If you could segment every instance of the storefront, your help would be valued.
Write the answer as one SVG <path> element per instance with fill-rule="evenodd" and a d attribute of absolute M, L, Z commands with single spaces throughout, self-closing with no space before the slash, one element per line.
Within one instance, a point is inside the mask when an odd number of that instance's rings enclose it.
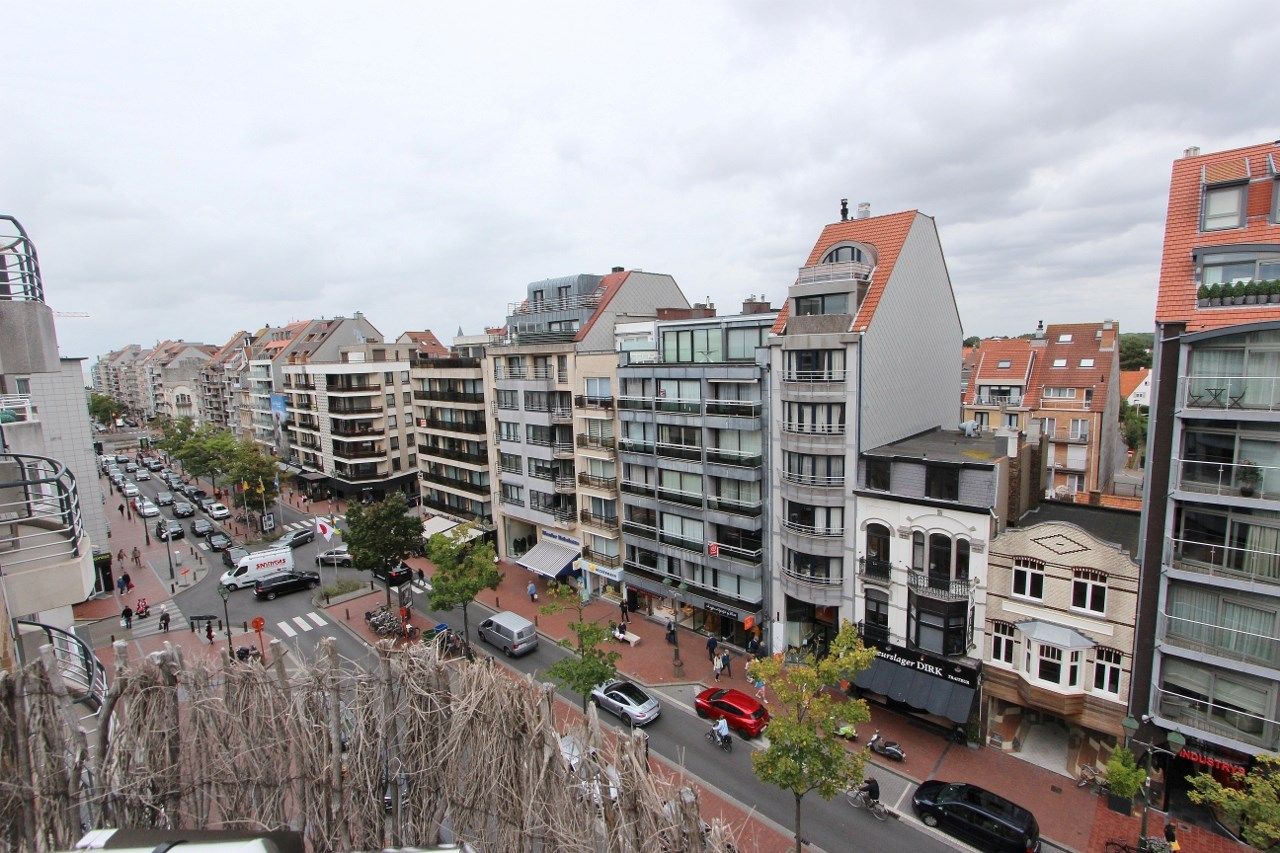
<path fill-rule="evenodd" d="M 598 596 L 614 602 L 621 602 L 626 592 L 622 568 L 618 566 L 608 566 L 583 557 L 577 561 L 577 567 L 581 572 L 586 594 L 590 596 Z"/>
<path fill-rule="evenodd" d="M 700 633 L 712 634 L 730 645 L 745 647 L 749 638 L 762 639 L 762 613 L 759 605 L 733 600 L 714 598 L 688 587 L 684 589 L 630 572 L 625 576 L 629 608 L 663 622 L 675 616 L 677 623 L 681 626 Z"/>
<path fill-rule="evenodd" d="M 1163 792 L 1155 790 L 1156 798 L 1154 802 L 1164 809 L 1191 815 L 1198 807 L 1190 805 L 1186 795 L 1190 787 L 1189 778 L 1205 772 L 1225 787 L 1241 787 L 1244 775 L 1252 765 L 1252 756 L 1195 738 L 1188 738 L 1186 743 L 1173 758 L 1169 759 L 1166 784 Z M 1160 801 L 1161 793 L 1168 799 Z"/>
<path fill-rule="evenodd" d="M 839 609 L 834 606 L 816 605 L 787 595 L 785 602 L 785 644 L 789 652 L 812 653 L 820 657 L 824 657 L 839 631 Z"/>
<path fill-rule="evenodd" d="M 516 564 L 532 572 L 557 582 L 565 582 L 569 579 L 578 577 L 581 573 L 576 565 L 581 552 L 581 545 L 578 540 L 550 530 L 541 529 L 536 543 L 515 560 Z"/>
<path fill-rule="evenodd" d="M 899 711 L 917 716 L 943 728 L 952 730 L 966 725 L 973 711 L 980 680 L 979 668 L 890 644 L 876 644 L 877 655 L 869 668 L 861 672 L 854 680 L 854 688 L 868 699 Z"/>

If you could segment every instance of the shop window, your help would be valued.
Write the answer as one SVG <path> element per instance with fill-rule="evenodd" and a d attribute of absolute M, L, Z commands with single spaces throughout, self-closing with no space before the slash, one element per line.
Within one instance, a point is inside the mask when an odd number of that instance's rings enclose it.
<path fill-rule="evenodd" d="M 1012 624 L 1004 622 L 994 622 L 992 632 L 992 649 L 991 656 L 992 660 L 1012 665 L 1014 658 L 1015 629 Z"/>
<path fill-rule="evenodd" d="M 1106 615 L 1107 578 L 1105 574 L 1090 569 L 1075 569 L 1073 583 L 1072 605 L 1073 609 L 1100 615 Z"/>
<path fill-rule="evenodd" d="M 1012 592 L 1014 596 L 1038 600 L 1043 600 L 1044 577 L 1044 566 L 1041 562 L 1027 558 L 1015 558 Z"/>
<path fill-rule="evenodd" d="M 1123 655 L 1119 650 L 1103 647 L 1098 647 L 1095 652 L 1094 681 L 1094 691 L 1118 695 L 1120 691 L 1120 680 Z"/>

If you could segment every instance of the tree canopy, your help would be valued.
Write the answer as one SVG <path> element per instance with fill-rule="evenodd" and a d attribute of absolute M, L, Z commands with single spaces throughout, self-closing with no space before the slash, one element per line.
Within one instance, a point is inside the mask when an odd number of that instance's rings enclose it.
<path fill-rule="evenodd" d="M 354 505 L 347 512 L 347 531 L 344 538 L 348 545 L 354 567 L 363 570 L 388 569 L 397 565 L 406 557 L 418 550 L 422 543 L 422 520 L 409 512 L 409 506 L 403 494 L 395 491 L 381 501 L 368 505 Z M 390 585 L 387 586 L 387 597 L 390 604 Z"/>
<path fill-rule="evenodd" d="M 100 423 L 110 426 L 114 426 L 115 420 L 123 414 L 125 409 L 122 403 L 114 398 L 104 394 L 92 393 L 88 404 L 90 416 Z"/>
<path fill-rule="evenodd" d="M 1151 368 L 1152 362 L 1153 333 L 1126 333 L 1120 335 L 1119 344 L 1119 365 L 1121 370 L 1134 370 L 1142 368 Z"/>
<path fill-rule="evenodd" d="M 1189 800 L 1197 804 L 1207 804 L 1223 813 L 1240 826 L 1244 840 L 1258 850 L 1270 850 L 1280 843 L 1280 756 L 1263 752 L 1256 755 L 1254 767 L 1238 779 L 1239 785 L 1222 785 L 1211 775 L 1202 773 L 1189 778 L 1192 788 L 1188 793 Z"/>
<path fill-rule="evenodd" d="M 616 677 L 616 662 L 620 656 L 618 652 L 604 650 L 600 646 L 610 638 L 606 625 L 585 619 L 585 604 L 579 590 L 569 584 L 553 583 L 548 590 L 548 602 L 540 608 L 542 613 L 550 615 L 569 609 L 576 613 L 576 620 L 569 623 L 571 635 L 560 644 L 576 653 L 562 658 L 551 665 L 545 673 L 552 681 L 579 694 L 583 713 L 587 711 L 587 703 L 591 692 L 595 687 Z"/>
<path fill-rule="evenodd" d="M 428 605 L 432 610 L 450 611 L 457 607 L 462 607 L 464 642 L 470 643 L 468 605 L 482 589 L 497 589 L 503 577 L 496 565 L 494 549 L 492 543 L 467 541 L 474 526 L 464 523 L 444 533 L 435 534 L 427 542 L 427 557 L 436 568 L 431 580 L 432 589 L 428 596 Z"/>

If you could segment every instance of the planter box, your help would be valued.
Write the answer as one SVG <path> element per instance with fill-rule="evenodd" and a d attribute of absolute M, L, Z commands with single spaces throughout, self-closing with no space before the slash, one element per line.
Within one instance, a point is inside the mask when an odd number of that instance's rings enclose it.
<path fill-rule="evenodd" d="M 1204 299 L 1198 299 L 1197 302 L 1198 307 L 1203 308 L 1209 306 L 1210 300 L 1206 298 Z"/>
<path fill-rule="evenodd" d="M 1133 801 L 1132 798 L 1124 798 L 1109 793 L 1107 797 L 1108 807 L 1113 811 L 1127 816 L 1132 814 Z"/>

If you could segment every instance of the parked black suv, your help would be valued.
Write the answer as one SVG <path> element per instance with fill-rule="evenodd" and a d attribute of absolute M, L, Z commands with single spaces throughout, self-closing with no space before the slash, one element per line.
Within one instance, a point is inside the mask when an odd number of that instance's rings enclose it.
<path fill-rule="evenodd" d="M 215 552 L 224 551 L 230 547 L 233 543 L 232 538 L 226 534 L 220 531 L 215 531 L 208 536 L 207 541 L 211 550 Z"/>
<path fill-rule="evenodd" d="M 279 595 L 306 589 L 314 589 L 320 585 L 320 577 L 318 573 L 306 571 L 288 571 L 269 575 L 257 581 L 254 586 L 255 597 L 259 600 L 273 600 Z"/>
<path fill-rule="evenodd" d="M 168 491 L 159 491 L 154 502 L 159 506 L 173 505 L 175 502 L 175 498 L 172 492 Z"/>
<path fill-rule="evenodd" d="M 156 538 L 162 541 L 166 541 L 170 539 L 182 539 L 186 537 L 182 527 L 177 521 L 166 519 L 162 519 L 156 522 L 155 533 Z"/>
<path fill-rule="evenodd" d="M 371 573 L 375 579 L 388 584 L 394 588 L 409 582 L 413 576 L 413 570 L 406 564 L 402 562 L 398 566 L 387 568 L 374 568 Z"/>
<path fill-rule="evenodd" d="M 930 780 L 921 784 L 913 796 L 912 804 L 915 812 L 927 826 L 936 827 L 982 850 L 994 853 L 1037 853 L 1041 850 L 1038 823 L 1030 811 L 996 794 L 974 785 Z"/>
<path fill-rule="evenodd" d="M 196 518 L 191 524 L 191 531 L 194 536 L 203 537 L 207 536 L 213 532 L 214 528 L 212 522 L 204 518 Z"/>
<path fill-rule="evenodd" d="M 173 506 L 173 513 L 176 518 L 183 518 L 195 515 L 195 509 L 193 505 L 186 501 L 176 501 Z"/>
<path fill-rule="evenodd" d="M 240 560 L 251 553 L 247 549 L 239 547 L 232 547 L 222 552 L 222 561 L 228 568 L 233 569 L 237 568 Z"/>

